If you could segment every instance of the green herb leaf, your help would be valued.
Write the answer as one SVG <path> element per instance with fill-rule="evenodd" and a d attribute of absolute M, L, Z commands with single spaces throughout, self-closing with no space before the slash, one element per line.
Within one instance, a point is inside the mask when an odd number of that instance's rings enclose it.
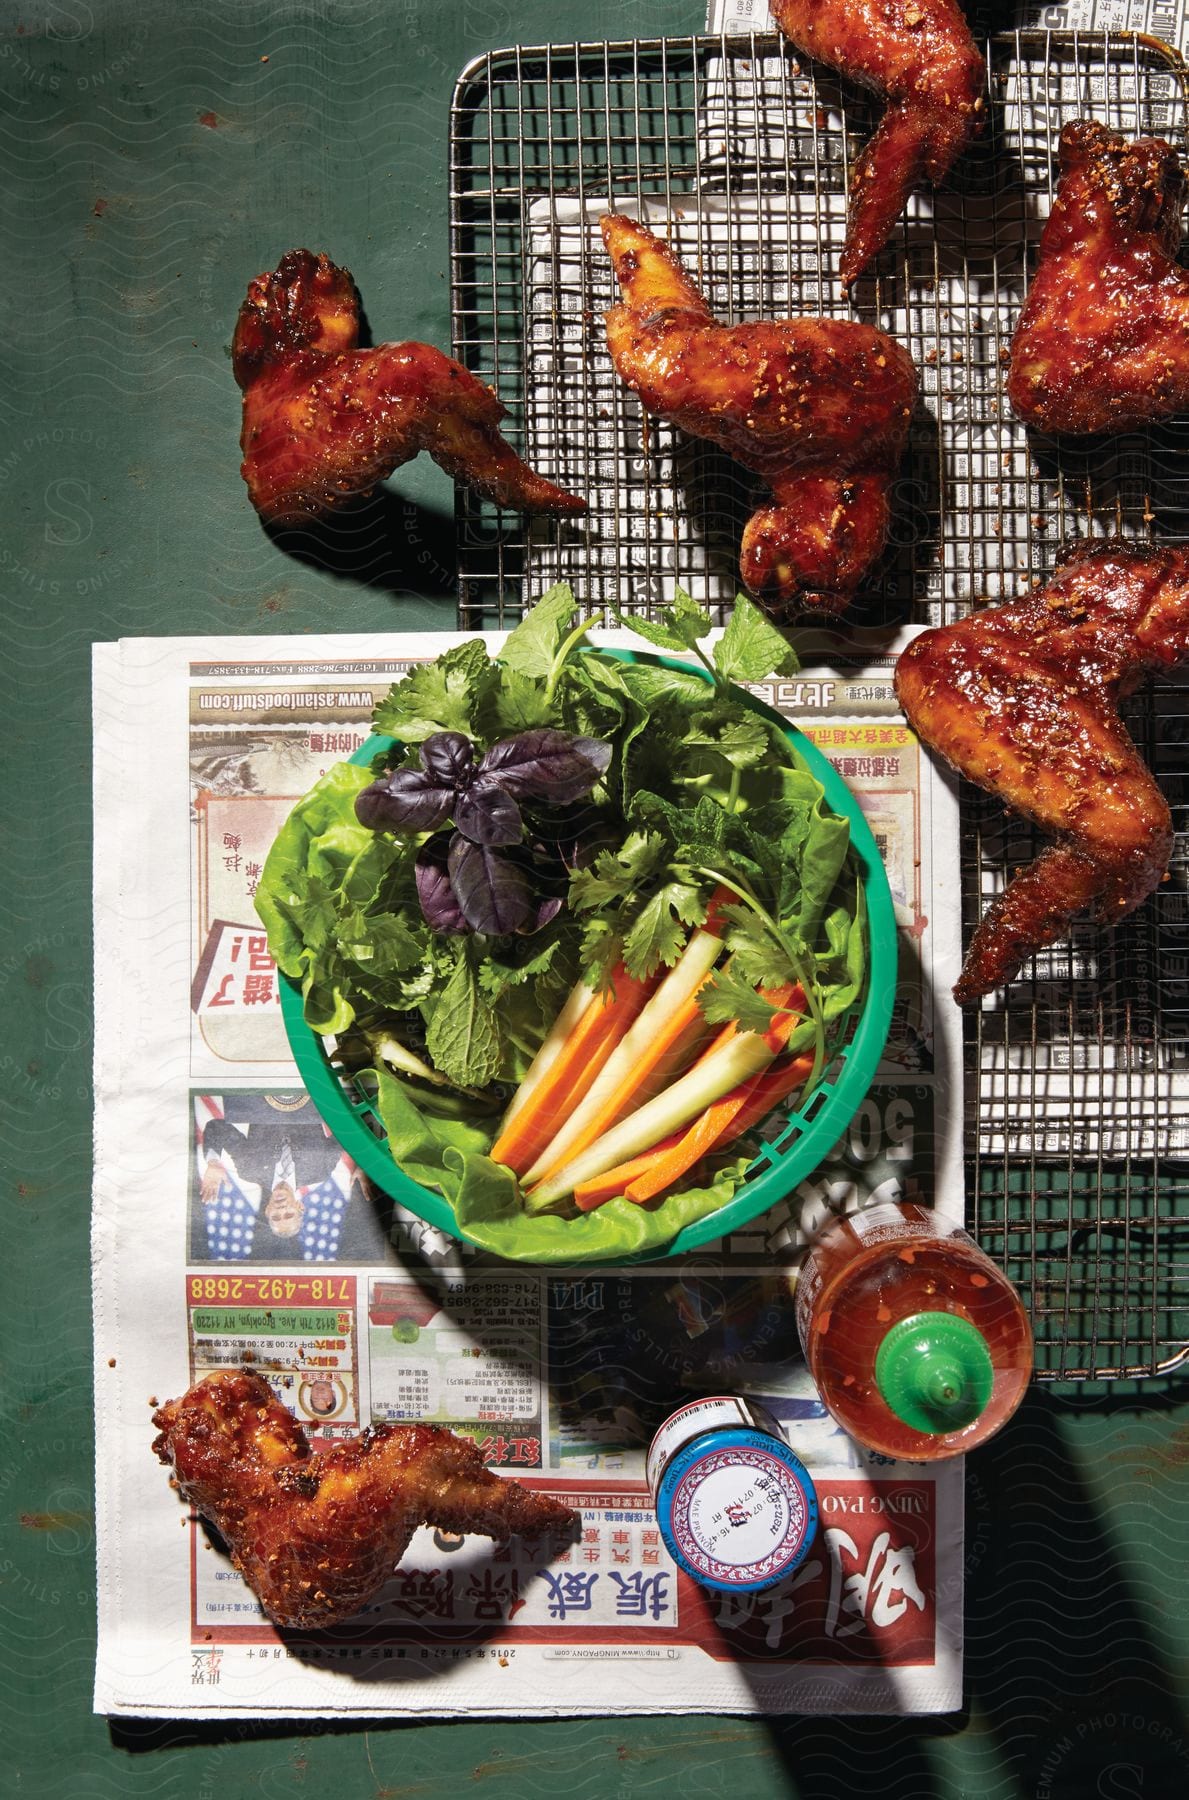
<path fill-rule="evenodd" d="M 555 724 L 557 719 L 556 707 L 547 699 L 543 684 L 516 669 L 507 668 L 499 683 L 492 691 L 481 713 L 476 713 L 476 732 L 482 739 L 492 741 L 530 729 Z"/>
<path fill-rule="evenodd" d="M 759 682 L 771 675 L 794 675 L 801 669 L 800 659 L 785 637 L 746 594 L 740 593 L 736 599 L 734 610 L 713 653 L 714 666 L 723 680 L 740 683 Z"/>
<path fill-rule="evenodd" d="M 731 960 L 732 971 L 753 988 L 759 986 L 771 987 L 797 978 L 786 950 L 755 912 L 746 906 L 731 904 L 720 909 L 727 924 L 724 941 Z"/>
<path fill-rule="evenodd" d="M 435 661 L 417 667 L 395 684 L 374 713 L 375 729 L 405 743 L 421 742 L 441 730 L 451 730 L 474 736 L 473 717 L 492 687 L 493 666 L 482 641 L 474 638 L 450 649 Z"/>
<path fill-rule="evenodd" d="M 658 833 L 633 831 L 616 850 L 599 851 L 590 869 L 576 869 L 570 877 L 570 904 L 579 912 L 609 905 L 626 897 L 659 867 L 665 851 L 665 839 Z"/>
<path fill-rule="evenodd" d="M 621 944 L 614 925 L 606 915 L 594 914 L 584 924 L 580 945 L 580 961 L 584 977 L 595 988 L 601 990 L 609 986 L 612 972 L 620 960 Z"/>
<path fill-rule="evenodd" d="M 521 946 L 532 947 L 515 962 L 499 956 L 492 949 L 487 949 L 479 962 L 478 979 L 484 994 L 495 1001 L 511 988 L 534 981 L 548 971 L 561 955 L 560 938 L 545 931 L 519 942 Z"/>
<path fill-rule="evenodd" d="M 655 716 L 657 708 L 663 705 L 667 707 L 666 722 L 679 723 L 683 731 L 689 710 L 706 704 L 714 690 L 707 676 L 698 672 L 697 668 L 686 669 L 659 667 L 650 662 L 619 665 L 623 686 Z M 644 621 L 632 620 L 632 629 L 637 629 Z"/>
<path fill-rule="evenodd" d="M 708 613 L 701 607 L 680 587 L 676 587 L 673 604 L 662 608 L 659 622 L 642 616 L 626 615 L 617 611 L 612 614 L 619 624 L 659 647 L 676 651 L 691 650 L 713 627 Z"/>
<path fill-rule="evenodd" d="M 559 649 L 576 615 L 578 608 L 569 584 L 560 581 L 538 600 L 518 626 L 512 631 L 498 655 L 498 660 L 504 667 L 530 677 L 547 678 L 551 672 Z"/>
<path fill-rule="evenodd" d="M 810 947 L 815 944 L 823 915 L 847 860 L 850 838 L 848 820 L 826 810 L 822 798 L 809 815 L 808 828 L 795 865 L 786 867 L 782 877 L 779 904 L 781 921 L 789 924 Z"/>
<path fill-rule="evenodd" d="M 716 1024 L 734 1022 L 742 1029 L 763 1033 L 769 1028 L 777 1011 L 733 966 L 716 972 L 698 992 L 698 1004 L 709 1022 Z"/>
<path fill-rule="evenodd" d="M 501 1052 L 498 1027 L 492 1009 L 481 993 L 468 955 L 459 956 L 453 973 L 440 994 L 427 1027 L 426 1046 L 432 1064 L 450 1080 L 462 1085 L 482 1086 L 494 1079 L 500 1068 Z"/>
<path fill-rule="evenodd" d="M 360 968 L 369 993 L 373 994 L 386 977 L 419 967 L 425 955 L 424 932 L 414 932 L 401 916 L 394 914 L 368 915 L 357 905 L 338 926 L 337 941 L 342 953 Z"/>
<path fill-rule="evenodd" d="M 693 719 L 683 742 L 690 752 L 707 749 L 717 753 L 732 767 L 743 769 L 753 767 L 762 762 L 771 752 L 771 729 L 759 715 L 741 714 L 736 710 L 719 707 Z"/>
<path fill-rule="evenodd" d="M 721 805 L 708 796 L 699 796 L 693 805 L 673 803 L 654 793 L 642 790 L 635 797 L 633 809 L 652 828 L 661 830 L 668 839 L 672 858 L 683 863 L 694 864 L 721 860 L 729 825 L 729 816 Z"/>
<path fill-rule="evenodd" d="M 688 881 L 673 878 L 649 899 L 638 914 L 624 940 L 623 960 L 629 974 L 637 979 L 646 979 L 659 965 L 671 966 L 677 961 L 688 937 L 687 927 L 704 923 L 707 912 L 707 902 L 699 886 Z"/>

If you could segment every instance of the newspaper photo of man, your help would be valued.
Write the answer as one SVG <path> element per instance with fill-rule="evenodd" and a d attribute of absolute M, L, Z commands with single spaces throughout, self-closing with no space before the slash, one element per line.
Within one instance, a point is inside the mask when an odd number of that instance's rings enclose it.
<path fill-rule="evenodd" d="M 290 1263 L 383 1262 L 391 1255 L 387 1227 L 388 1207 L 330 1135 L 305 1092 L 240 1091 L 219 1096 L 199 1095 L 194 1098 L 195 1180 L 190 1209 L 190 1254 L 193 1261 Z"/>

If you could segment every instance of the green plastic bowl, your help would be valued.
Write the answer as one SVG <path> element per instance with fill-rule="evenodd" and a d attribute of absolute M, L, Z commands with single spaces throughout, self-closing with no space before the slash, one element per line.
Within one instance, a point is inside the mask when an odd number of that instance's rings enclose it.
<path fill-rule="evenodd" d="M 788 1112 L 783 1127 L 761 1148 L 733 1200 L 678 1232 L 668 1245 L 634 1256 L 616 1256 L 614 1265 L 670 1258 L 713 1242 L 761 1216 L 811 1174 L 839 1140 L 868 1091 L 886 1042 L 896 991 L 898 948 L 893 904 L 882 860 L 857 800 L 830 763 L 805 736 L 767 704 L 739 688 L 738 702 L 780 725 L 804 767 L 821 783 L 831 809 L 850 821 L 852 850 L 862 875 L 868 910 L 869 960 L 865 995 L 849 1014 L 850 1035 L 801 1108 Z M 293 1055 L 308 1092 L 333 1137 L 382 1191 L 411 1213 L 455 1239 L 470 1242 L 445 1197 L 405 1176 L 391 1156 L 377 1111 L 362 1082 L 334 1068 L 322 1039 L 305 1022 L 300 984 L 282 976 L 280 986 L 282 1012 Z M 645 662 L 690 672 L 691 664 L 647 653 L 606 649 L 590 652 L 629 662 Z M 362 767 L 391 746 L 391 738 L 373 735 L 349 760 Z M 586 1258 L 582 1267 L 599 1266 Z"/>

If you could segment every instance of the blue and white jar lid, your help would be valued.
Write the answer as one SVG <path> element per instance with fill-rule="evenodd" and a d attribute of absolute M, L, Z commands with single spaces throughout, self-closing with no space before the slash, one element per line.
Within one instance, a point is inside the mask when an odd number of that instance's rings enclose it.
<path fill-rule="evenodd" d="M 775 1585 L 798 1567 L 812 1547 L 818 1524 L 818 1504 L 811 1476 L 763 1410 L 733 1397 L 718 1397 L 685 1407 L 660 1429 L 649 1453 L 648 1472 L 662 1536 L 675 1562 L 703 1587 L 725 1592 L 756 1592 Z"/>

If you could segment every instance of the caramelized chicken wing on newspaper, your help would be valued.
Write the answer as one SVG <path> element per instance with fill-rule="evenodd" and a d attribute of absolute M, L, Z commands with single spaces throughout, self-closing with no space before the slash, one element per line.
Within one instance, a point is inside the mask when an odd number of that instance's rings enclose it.
<path fill-rule="evenodd" d="M 383 1425 L 314 1453 L 302 1428 L 255 1373 L 238 1371 L 212 1375 L 154 1413 L 156 1455 L 175 1469 L 177 1489 L 219 1533 L 268 1615 L 283 1628 L 318 1629 L 341 1622 L 360 1610 L 383 1587 L 419 1525 L 488 1536 L 571 1534 L 577 1517 L 564 1503 L 488 1472 L 474 1443 L 429 1425 Z"/>
<path fill-rule="evenodd" d="M 586 502 L 536 473 L 513 450 L 497 428 L 506 411 L 494 393 L 459 363 L 432 346 L 412 341 L 359 349 L 360 305 L 351 275 L 324 256 L 298 249 L 285 255 L 277 269 L 253 280 L 239 315 L 232 346 L 233 370 L 243 395 L 242 470 L 253 504 L 267 524 L 305 525 L 366 494 L 398 467 L 424 450 L 449 474 L 503 506 L 568 513 L 584 511 Z"/>
<path fill-rule="evenodd" d="M 1128 142 L 1097 123 L 1081 119 L 1066 125 L 1060 136 L 1058 193 L 1041 238 L 1038 264 L 1012 344 L 1008 394 L 1014 411 L 1025 423 L 1051 434 L 1089 435 L 1130 429 L 1189 410 L 1189 274 L 1177 262 L 1185 181 L 1177 154 L 1166 141 L 1151 138 Z"/>
<path fill-rule="evenodd" d="M 910 354 L 884 333 L 853 321 L 811 317 L 725 326 L 717 323 L 703 297 L 668 246 L 636 219 L 616 214 L 603 218 L 602 231 L 624 299 L 605 316 L 614 366 L 648 411 L 722 447 L 767 483 L 777 504 L 755 512 L 744 531 L 740 567 L 745 584 L 779 619 L 802 610 L 840 614 L 885 546 L 890 519 L 889 488 L 904 449 L 917 392 L 917 375 Z"/>
<path fill-rule="evenodd" d="M 889 99 L 886 113 L 861 155 L 851 178 L 847 235 L 840 265 L 841 282 L 847 288 L 886 244 L 910 194 L 928 180 L 939 185 L 984 124 L 986 68 L 956 0 L 770 0 L 775 22 L 800 51 Z"/>
<path fill-rule="evenodd" d="M 954 994 L 968 1003 L 1010 981 L 1031 954 L 1062 936 L 1072 918 L 1091 906 L 1101 922 L 1113 925 L 1127 916 L 1159 885 L 1167 870 L 1173 840 L 1169 807 L 1120 719 L 1119 702 L 1150 673 L 1169 669 L 1189 656 L 1189 551 L 1143 548 L 1114 540 L 1077 546 L 1049 581 L 1015 602 L 989 607 L 955 624 L 924 632 L 899 658 L 896 689 L 914 731 L 968 778 L 1058 838 L 994 900 L 975 932 Z"/>

